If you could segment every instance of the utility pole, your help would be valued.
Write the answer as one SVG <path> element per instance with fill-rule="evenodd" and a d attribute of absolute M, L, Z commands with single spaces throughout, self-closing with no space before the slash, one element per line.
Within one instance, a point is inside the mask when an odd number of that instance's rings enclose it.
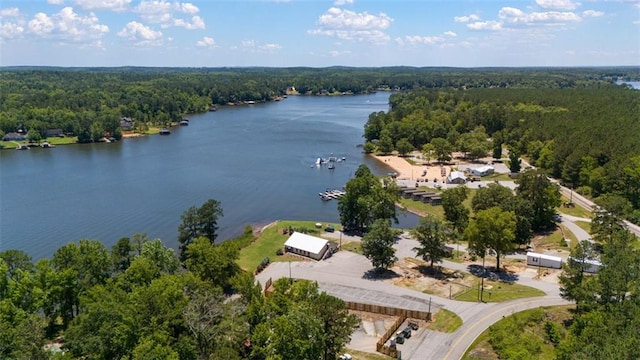
<path fill-rule="evenodd" d="M 484 254 L 483 255 L 483 272 L 481 282 L 480 301 L 483 302 L 484 283 L 484 279 L 486 275 L 486 271 L 485 262 L 486 253 Z"/>

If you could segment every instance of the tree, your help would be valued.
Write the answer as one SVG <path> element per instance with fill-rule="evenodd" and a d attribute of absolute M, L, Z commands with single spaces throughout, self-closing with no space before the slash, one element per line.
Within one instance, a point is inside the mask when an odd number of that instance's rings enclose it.
<path fill-rule="evenodd" d="M 378 143 L 377 141 L 377 146 L 379 151 L 384 154 L 387 154 L 392 152 L 394 148 L 393 143 L 393 141 L 388 130 L 384 129 L 381 134 Z"/>
<path fill-rule="evenodd" d="M 363 231 L 369 227 L 376 219 L 383 219 L 397 221 L 396 207 L 395 203 L 399 197 L 396 184 L 387 179 L 382 182 L 372 174 L 368 167 L 364 164 L 359 166 L 355 173 L 355 177 L 348 181 L 345 186 L 346 194 L 338 200 L 338 210 L 340 214 L 341 223 L 346 230 L 352 230 Z"/>
<path fill-rule="evenodd" d="M 209 199 L 199 208 L 193 206 L 186 210 L 181 216 L 182 222 L 179 226 L 178 231 L 179 232 L 178 239 L 180 246 L 181 259 L 184 260 L 185 258 L 186 247 L 195 239 L 202 236 L 207 238 L 213 244 L 217 237 L 217 222 L 219 218 L 223 216 L 223 211 L 220 203 L 213 199 Z"/>
<path fill-rule="evenodd" d="M 409 153 L 414 150 L 414 146 L 411 143 L 407 138 L 401 138 L 396 144 L 396 149 L 398 152 L 400 156 L 405 156 Z"/>
<path fill-rule="evenodd" d="M 531 228 L 532 210 L 529 202 L 523 200 L 515 196 L 512 190 L 498 184 L 489 184 L 488 186 L 478 189 L 472 200 L 472 208 L 476 213 L 481 210 L 485 210 L 492 207 L 497 206 L 506 211 L 513 211 L 516 217 L 516 221 L 515 242 L 519 244 L 525 244 L 529 242 L 533 234 Z"/>
<path fill-rule="evenodd" d="M 508 163 L 510 172 L 513 173 L 519 173 L 521 170 L 521 161 L 519 153 L 513 150 L 509 152 L 509 158 Z"/>
<path fill-rule="evenodd" d="M 430 143 L 433 147 L 433 150 L 435 154 L 438 161 L 441 162 L 445 162 L 451 160 L 451 154 L 453 151 L 453 147 L 450 142 L 446 139 L 442 138 L 433 138 Z"/>
<path fill-rule="evenodd" d="M 501 159 L 502 157 L 502 143 L 500 142 L 494 141 L 494 145 L 492 153 L 492 157 L 495 159 Z"/>
<path fill-rule="evenodd" d="M 239 251 L 237 247 L 231 243 L 225 242 L 218 245 L 213 245 L 206 237 L 199 237 L 187 246 L 185 266 L 188 270 L 197 275 L 202 279 L 210 282 L 222 288 L 227 292 L 231 292 L 231 279 L 241 271 L 236 262 L 239 257 Z"/>
<path fill-rule="evenodd" d="M 468 189 L 464 186 L 458 186 L 458 187 L 447 189 L 442 192 L 442 204 L 446 220 L 450 223 L 455 231 L 462 232 L 467 226 L 469 219 L 469 209 L 462 204 L 466 200 L 468 193 Z"/>
<path fill-rule="evenodd" d="M 556 208 L 561 204 L 560 194 L 558 185 L 550 182 L 546 175 L 542 170 L 534 169 L 524 171 L 517 180 L 518 187 L 516 189 L 516 193 L 518 197 L 530 203 L 532 208 L 533 216 L 531 220 L 531 226 L 534 231 L 549 229 L 555 227 L 554 217 L 556 212 Z"/>
<path fill-rule="evenodd" d="M 42 139 L 42 137 L 40 133 L 37 129 L 33 128 L 27 132 L 27 138 L 28 142 L 33 143 L 39 143 Z"/>
<path fill-rule="evenodd" d="M 429 163 L 433 156 L 434 152 L 434 148 L 432 144 L 428 143 L 423 145 L 421 151 L 422 155 L 427 162 L 428 163 Z"/>
<path fill-rule="evenodd" d="M 483 255 L 486 254 L 486 250 L 493 250 L 496 254 L 497 263 L 496 264 L 497 271 L 500 271 L 500 255 L 506 253 L 513 249 L 513 242 L 515 238 L 515 229 L 516 225 L 515 214 L 512 212 L 507 212 L 498 207 L 493 207 L 486 210 L 482 210 L 477 213 L 475 219 L 471 220 L 464 233 L 464 237 L 469 243 L 469 247 L 474 253 Z"/>
<path fill-rule="evenodd" d="M 129 237 L 124 237 L 119 239 L 117 243 L 112 246 L 111 253 L 111 261 L 114 273 L 124 272 L 130 265 L 133 258 L 133 248 L 130 241 Z"/>
<path fill-rule="evenodd" d="M 368 258 L 376 269 L 387 269 L 393 265 L 397 260 L 393 246 L 395 242 L 395 233 L 391 227 L 388 220 L 382 219 L 377 219 L 366 234 L 362 237 L 362 247 L 363 255 Z"/>
<path fill-rule="evenodd" d="M 433 268 L 434 262 L 440 262 L 446 256 L 445 247 L 447 237 L 443 228 L 441 221 L 430 215 L 420 219 L 418 226 L 412 231 L 413 235 L 421 246 L 412 249 L 417 252 L 417 255 L 425 260 L 430 262 L 430 267 Z"/>
<path fill-rule="evenodd" d="M 595 259 L 597 255 L 595 249 L 594 244 L 585 240 L 577 243 L 575 247 L 571 250 L 570 256 L 567 261 L 563 263 L 562 267 L 563 271 L 559 276 L 560 291 L 560 295 L 567 300 L 572 300 L 576 302 L 576 311 L 579 312 L 582 310 L 581 304 L 588 302 L 594 303 L 595 299 L 593 286 L 586 284 L 587 281 L 593 282 L 593 278 L 585 275 L 586 270 L 589 265 L 588 261 Z"/>
<path fill-rule="evenodd" d="M 355 315 L 349 314 L 349 311 L 344 301 L 340 299 L 322 292 L 308 301 L 313 305 L 316 316 L 321 322 L 324 336 L 323 350 L 323 360 L 331 360 L 335 359 L 340 351 L 351 338 L 354 327 L 359 324 L 359 319 Z"/>

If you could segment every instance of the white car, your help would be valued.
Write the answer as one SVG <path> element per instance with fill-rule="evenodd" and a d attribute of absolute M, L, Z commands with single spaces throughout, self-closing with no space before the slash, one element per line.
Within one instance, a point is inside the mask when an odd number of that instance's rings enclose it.
<path fill-rule="evenodd" d="M 352 358 L 352 356 L 350 354 L 346 353 L 344 354 L 339 356 L 339 360 L 351 360 Z"/>

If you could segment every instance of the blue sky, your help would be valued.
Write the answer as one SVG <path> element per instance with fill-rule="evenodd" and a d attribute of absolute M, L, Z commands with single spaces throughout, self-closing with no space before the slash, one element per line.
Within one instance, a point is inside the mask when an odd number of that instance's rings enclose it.
<path fill-rule="evenodd" d="M 0 0 L 0 65 L 97 66 L 159 66 L 182 67 L 257 66 L 283 67 L 294 66 L 440 66 L 470 67 L 491 66 L 581 66 L 640 65 L 640 0 L 474 0 L 385 0 L 351 0 L 315 1 L 303 0 L 218 0 L 185 2 L 160 0 Z"/>

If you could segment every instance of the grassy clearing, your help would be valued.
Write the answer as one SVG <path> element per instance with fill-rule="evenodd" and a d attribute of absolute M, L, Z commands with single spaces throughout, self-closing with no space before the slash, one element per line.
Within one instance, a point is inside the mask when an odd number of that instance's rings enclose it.
<path fill-rule="evenodd" d="M 527 310 L 507 317 L 497 322 L 479 336 L 466 352 L 462 359 L 465 360 L 506 358 L 508 353 L 514 354 L 523 353 L 528 354 L 530 359 L 548 360 L 555 359 L 555 348 L 550 339 L 555 336 L 562 338 L 567 335 L 562 321 L 570 319 L 572 306 L 562 306 L 560 307 L 550 307 Z M 548 322 L 555 325 L 547 325 Z"/>
<path fill-rule="evenodd" d="M 342 250 L 353 252 L 359 254 L 363 254 L 362 250 L 362 246 L 361 242 L 355 241 L 350 241 L 352 242 L 345 243 L 343 242 L 342 246 Z"/>
<path fill-rule="evenodd" d="M 448 310 L 444 309 L 440 309 L 437 313 L 434 314 L 434 321 L 429 323 L 427 327 L 428 328 L 435 331 L 450 333 L 456 331 L 463 323 L 462 319 L 456 314 Z"/>
<path fill-rule="evenodd" d="M 576 205 L 572 207 L 565 207 L 561 205 L 557 209 L 558 213 L 565 214 L 585 218 L 593 218 L 593 213 L 585 209 L 580 206 Z M 569 198 L 565 197 L 566 196 L 561 196 L 562 202 L 563 204 L 569 202 Z"/>
<path fill-rule="evenodd" d="M 484 283 L 485 291 L 484 289 L 483 300 L 485 302 L 502 302 L 516 299 L 543 296 L 546 294 L 541 290 L 515 283 L 509 283 L 498 281 L 493 281 L 485 279 Z M 474 282 L 474 286 L 467 291 L 455 295 L 454 298 L 460 301 L 468 301 L 477 302 L 479 298 L 478 292 L 481 284 L 481 279 L 477 278 Z"/>
<path fill-rule="evenodd" d="M 278 256 L 275 252 L 283 247 L 284 242 L 288 239 L 289 235 L 283 233 L 283 229 L 290 227 L 297 231 L 302 231 L 315 236 L 321 236 L 321 229 L 315 228 L 315 222 L 309 221 L 279 221 L 264 229 L 258 238 L 249 245 L 241 249 L 238 263 L 241 268 L 249 271 L 253 271 L 265 257 L 269 257 L 271 262 L 291 261 L 293 259 L 300 261 L 299 257 L 294 258 L 286 255 L 282 256 Z"/>
<path fill-rule="evenodd" d="M 548 250 L 554 250 L 560 249 L 565 250 L 569 250 L 574 247 L 577 243 L 577 239 L 573 233 L 563 225 L 559 225 L 553 232 L 540 236 L 536 236 L 532 242 L 538 248 L 542 248 Z M 565 238 L 569 239 L 569 247 L 564 240 Z"/>

